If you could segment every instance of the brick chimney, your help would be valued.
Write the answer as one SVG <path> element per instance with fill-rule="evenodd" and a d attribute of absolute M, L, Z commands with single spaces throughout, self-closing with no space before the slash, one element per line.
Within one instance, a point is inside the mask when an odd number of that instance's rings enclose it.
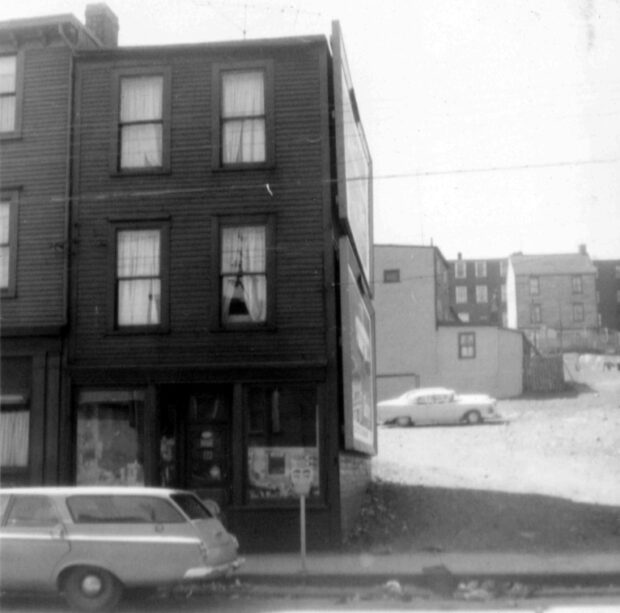
<path fill-rule="evenodd" d="M 118 39 L 119 23 L 116 15 L 105 3 L 87 4 L 85 11 L 85 25 L 97 38 L 101 42 L 104 47 L 118 47 Z"/>
<path fill-rule="evenodd" d="M 587 246 L 584 244 L 580 244 L 579 247 L 579 254 L 583 255 L 587 255 Z"/>

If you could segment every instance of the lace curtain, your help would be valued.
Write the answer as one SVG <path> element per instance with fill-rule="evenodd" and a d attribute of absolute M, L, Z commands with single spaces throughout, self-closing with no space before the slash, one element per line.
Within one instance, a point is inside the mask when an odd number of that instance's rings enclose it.
<path fill-rule="evenodd" d="M 0 202 L 0 288 L 7 288 L 9 285 L 9 259 L 10 247 L 9 243 L 10 221 L 10 202 Z"/>
<path fill-rule="evenodd" d="M 5 56 L 0 58 L 0 98 L 0 132 L 9 132 L 15 130 L 16 100 L 16 56 Z"/>
<path fill-rule="evenodd" d="M 29 442 L 29 410 L 11 410 L 0 412 L 0 465 L 3 467 L 26 467 L 28 464 Z"/>
<path fill-rule="evenodd" d="M 266 232 L 264 226 L 246 226 L 244 227 L 224 228 L 222 232 L 222 318 L 224 323 L 230 323 L 247 321 L 252 322 L 265 322 L 267 310 L 266 291 L 267 287 L 266 270 Z"/>
<path fill-rule="evenodd" d="M 163 77 L 158 76 L 150 77 L 128 78 L 121 79 L 121 87 L 120 118 L 121 124 L 121 168 L 150 167 L 157 167 L 162 165 L 162 121 Z"/>
<path fill-rule="evenodd" d="M 156 325 L 160 323 L 161 292 L 160 265 L 160 230 L 140 230 L 138 231 L 122 231 L 118 233 L 118 261 L 117 265 L 118 287 L 118 326 L 145 325 Z"/>
<path fill-rule="evenodd" d="M 247 71 L 243 72 L 228 72 L 223 74 L 223 108 L 222 112 L 223 122 L 222 130 L 223 164 L 230 164 L 254 162 L 262 162 L 266 160 L 265 132 L 264 75 L 262 71 Z"/>

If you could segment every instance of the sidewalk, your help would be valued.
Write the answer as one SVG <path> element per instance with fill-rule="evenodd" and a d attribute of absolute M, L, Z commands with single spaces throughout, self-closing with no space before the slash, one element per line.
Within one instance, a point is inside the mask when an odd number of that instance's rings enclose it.
<path fill-rule="evenodd" d="M 300 554 L 289 553 L 279 554 L 250 554 L 245 556 L 246 561 L 236 574 L 243 580 L 276 584 L 300 582 L 318 584 L 355 584 L 396 580 L 404 582 L 425 582 L 432 576 L 448 574 L 459 580 L 489 578 L 530 581 L 558 584 L 565 583 L 620 584 L 620 554 L 534 554 L 512 553 L 439 553 L 419 552 L 408 554 L 387 554 L 317 553 L 307 553 L 304 571 Z"/>

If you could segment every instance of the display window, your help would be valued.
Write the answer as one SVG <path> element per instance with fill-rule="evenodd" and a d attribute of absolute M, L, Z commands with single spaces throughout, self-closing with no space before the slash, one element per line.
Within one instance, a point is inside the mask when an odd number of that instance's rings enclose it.
<path fill-rule="evenodd" d="M 141 390 L 115 390 L 93 391 L 83 390 L 79 392 L 76 414 L 76 446 L 75 461 L 76 483 L 80 485 L 114 484 L 121 485 L 144 485 L 143 454 L 142 445 L 145 402 L 145 392 Z"/>
<path fill-rule="evenodd" d="M 304 385 L 278 386 L 249 386 L 246 391 L 247 466 L 246 497 L 249 502 L 288 500 L 297 498 L 291 479 L 291 471 L 296 468 L 312 468 L 312 485 L 309 496 L 317 498 L 320 494 L 317 393 L 315 387 Z"/>

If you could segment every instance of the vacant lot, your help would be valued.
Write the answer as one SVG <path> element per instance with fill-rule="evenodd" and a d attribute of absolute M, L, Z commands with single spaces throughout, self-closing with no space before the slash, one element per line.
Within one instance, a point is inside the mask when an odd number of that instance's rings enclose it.
<path fill-rule="evenodd" d="M 400 548 L 523 550 L 620 550 L 620 370 L 604 370 L 601 359 L 570 356 L 567 360 L 567 377 L 573 388 L 562 397 L 523 398 L 499 402 L 499 410 L 507 419 L 500 425 L 409 428 L 379 428 L 379 454 L 373 461 L 373 474 L 378 483 L 369 497 L 358 532 L 359 539 Z"/>

